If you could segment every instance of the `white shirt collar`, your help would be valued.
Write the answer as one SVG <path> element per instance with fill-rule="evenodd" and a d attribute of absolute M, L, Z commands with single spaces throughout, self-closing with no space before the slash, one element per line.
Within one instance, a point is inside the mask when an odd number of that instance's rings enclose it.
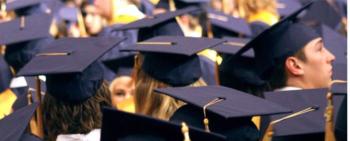
<path fill-rule="evenodd" d="M 298 90 L 302 90 L 302 88 L 290 86 L 286 86 L 275 90 L 276 91 L 285 91 Z"/>

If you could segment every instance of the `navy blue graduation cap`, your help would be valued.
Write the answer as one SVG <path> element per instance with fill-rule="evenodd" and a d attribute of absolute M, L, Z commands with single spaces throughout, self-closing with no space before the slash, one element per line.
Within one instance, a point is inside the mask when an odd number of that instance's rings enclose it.
<path fill-rule="evenodd" d="M 339 83 L 336 83 L 332 84 L 331 88 L 330 89 L 331 92 L 336 95 L 346 95 L 347 93 L 347 82 L 343 82 Z"/>
<path fill-rule="evenodd" d="M 336 58 L 334 62 L 334 63 L 338 63 L 345 64 L 347 63 L 347 38 L 341 35 L 336 31 L 327 26 L 322 24 L 318 27 L 317 27 L 322 36 L 324 45 L 330 52 L 334 54 Z"/>
<path fill-rule="evenodd" d="M 1 93 L 7 89 L 8 89 L 12 78 L 13 77 L 9 66 L 8 65 L 5 61 L 2 55 L 0 55 L 0 93 Z"/>
<path fill-rule="evenodd" d="M 78 20 L 79 9 L 78 9 L 74 7 L 62 7 L 58 12 L 58 16 L 60 20 L 62 20 L 72 22 L 77 22 Z"/>
<path fill-rule="evenodd" d="M 251 36 L 252 34 L 251 30 L 248 23 L 243 19 L 241 18 L 236 18 L 232 16 L 230 16 L 218 11 L 216 11 L 210 8 L 207 8 L 207 15 L 213 28 L 213 33 L 215 37 L 234 36 L 242 35 L 245 36 Z"/>
<path fill-rule="evenodd" d="M 49 32 L 50 27 L 52 22 L 52 16 L 47 14 L 39 13 L 27 16 L 20 17 L 10 21 L 3 23 L 0 24 L 0 29 L 1 33 L 7 33 L 5 34 L 1 34 L 0 37 L 0 44 L 3 45 L 7 45 L 11 44 L 16 43 L 33 40 L 47 37 L 51 36 Z"/>
<path fill-rule="evenodd" d="M 307 12 L 302 18 L 302 20 L 311 24 L 316 24 L 321 23 L 326 25 L 334 29 L 335 29 L 340 22 L 341 20 L 341 14 L 340 12 L 336 10 L 336 6 L 337 5 L 328 3 L 327 0 L 318 0 L 314 2 L 314 3 Z"/>
<path fill-rule="evenodd" d="M 173 0 L 175 5 L 176 9 L 181 9 L 192 6 L 199 6 L 209 3 L 210 0 Z M 156 8 L 162 8 L 168 10 L 170 9 L 169 2 L 171 0 L 161 0 L 157 3 Z"/>
<path fill-rule="evenodd" d="M 78 102 L 83 101 L 94 95 L 101 85 L 103 80 L 102 64 L 96 60 L 113 47 L 114 47 L 125 39 L 111 37 L 93 37 L 89 38 L 65 38 L 54 41 L 45 49 L 39 53 L 25 66 L 19 71 L 17 75 L 22 76 L 27 76 L 46 75 L 46 84 L 48 93 L 59 99 L 70 102 Z"/>
<path fill-rule="evenodd" d="M 278 3 L 277 6 L 278 11 L 281 16 L 287 16 L 289 15 L 300 8 L 301 8 L 301 4 L 296 0 L 277 0 Z"/>
<path fill-rule="evenodd" d="M 101 141 L 116 141 L 114 140 L 123 141 L 184 141 L 184 132 L 189 135 L 190 140 L 195 141 L 222 141 L 226 138 L 217 134 L 212 133 L 208 133 L 202 130 L 196 128 L 188 127 L 187 128 L 179 124 L 168 122 L 141 115 L 133 114 L 120 111 L 108 108 L 104 108 L 103 111 L 103 116 L 101 134 Z"/>
<path fill-rule="evenodd" d="M 252 39 L 248 38 L 243 38 L 227 37 L 223 37 L 225 38 L 221 38 L 226 41 L 225 42 L 217 46 L 213 47 L 213 50 L 217 51 L 217 52 L 230 55 L 234 55 L 243 47 Z M 246 52 L 242 55 L 244 56 L 252 58 L 254 57 L 254 53 L 253 50 L 250 50 Z"/>
<path fill-rule="evenodd" d="M 6 5 L 6 11 L 18 10 L 22 10 L 28 8 L 38 6 L 41 4 L 41 0 L 8 0 L 7 4 Z"/>
<path fill-rule="evenodd" d="M 332 78 L 334 79 L 347 80 L 347 64 L 334 63 L 333 65 L 332 63 L 333 69 L 333 74 Z"/>
<path fill-rule="evenodd" d="M 309 89 L 305 90 L 283 91 L 267 92 L 264 95 L 267 100 L 274 102 L 289 108 L 294 112 L 302 110 L 308 107 L 314 107 L 318 110 L 295 117 L 286 120 L 278 123 L 274 125 L 274 137 L 279 138 L 283 138 L 284 137 L 298 139 L 298 140 L 303 139 L 307 137 L 313 136 L 315 140 L 319 139 L 324 137 L 325 120 L 324 115 L 325 109 L 327 105 L 327 100 L 326 98 L 328 90 L 326 89 Z M 338 111 L 341 103 L 344 98 L 343 96 L 333 96 L 334 112 L 335 113 L 334 117 L 337 117 Z M 269 117 L 271 121 L 278 119 L 286 115 L 274 115 Z M 261 125 L 262 129 L 268 126 L 263 124 Z"/>
<path fill-rule="evenodd" d="M 29 133 L 25 133 L 27 127 L 30 121 L 30 120 L 36 109 L 39 104 L 38 103 L 34 103 L 34 104 L 27 106 L 15 111 L 11 114 L 0 120 L 0 130 L 1 140 L 5 141 L 19 141 L 24 139 L 28 139 L 30 137 L 24 137 Z"/>
<path fill-rule="evenodd" d="M 309 42 L 314 39 L 320 36 L 312 28 L 308 27 L 302 23 L 296 22 L 296 17 L 313 3 L 309 3 L 289 16 L 274 25 L 260 34 L 251 41 L 236 54 L 241 55 L 245 52 L 252 48 L 254 49 L 256 66 L 257 70 L 256 71 L 259 76 L 264 77 L 261 79 L 267 79 L 270 77 L 268 72 L 276 65 L 280 64 L 280 61 L 284 61 L 286 57 L 292 55 L 298 51 L 302 48 Z"/>
<path fill-rule="evenodd" d="M 135 56 L 134 54 L 130 54 L 128 55 L 124 55 L 116 56 L 115 58 L 111 59 L 107 59 L 103 61 L 104 64 L 118 76 L 126 75 L 130 76 L 132 72 L 134 66 Z"/>
<path fill-rule="evenodd" d="M 183 121 L 193 126 L 217 133 L 220 133 L 228 137 L 228 140 L 258 140 L 259 136 L 257 128 L 251 121 L 251 116 L 258 115 L 265 115 L 285 113 L 291 111 L 288 109 L 255 96 L 239 91 L 225 87 L 219 86 L 205 86 L 203 87 L 184 87 L 172 88 L 156 89 L 155 91 L 161 94 L 164 94 L 175 98 L 187 103 L 187 105 L 179 108 L 170 119 L 170 121 L 179 122 Z"/>
<path fill-rule="evenodd" d="M 38 137 L 29 133 L 24 133 L 21 138 L 20 141 L 43 141 Z"/>
<path fill-rule="evenodd" d="M 122 51 L 140 51 L 144 55 L 144 59 L 141 67 L 144 72 L 158 80 L 164 82 L 173 86 L 185 86 L 191 84 L 196 81 L 202 76 L 200 64 L 200 60 L 196 54 L 197 53 L 205 49 L 213 47 L 223 42 L 223 40 L 219 39 L 198 38 L 169 36 L 159 36 L 136 44 L 121 50 Z"/>

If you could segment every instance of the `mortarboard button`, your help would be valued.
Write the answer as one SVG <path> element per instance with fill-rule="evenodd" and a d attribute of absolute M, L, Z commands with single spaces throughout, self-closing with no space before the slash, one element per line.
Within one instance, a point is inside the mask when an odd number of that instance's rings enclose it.
<path fill-rule="evenodd" d="M 38 103 L 34 103 L 34 104 L 27 106 L 15 111 L 11 114 L 0 120 L 0 130 L 1 140 L 12 141 L 18 141 L 24 138 L 22 138 L 24 134 L 27 134 L 25 132 L 30 120 L 35 111 L 37 106 L 38 106 Z"/>
<path fill-rule="evenodd" d="M 217 141 L 226 140 L 223 136 L 213 133 L 208 133 L 202 130 L 196 128 L 188 127 L 179 124 L 168 122 L 153 118 L 135 114 L 128 113 L 108 108 L 104 108 L 103 111 L 103 117 L 101 135 L 101 141 L 112 141 L 116 140 L 125 141 L 129 140 L 136 141 L 134 140 L 151 141 L 161 141 L 165 140 L 174 141 L 180 141 L 184 139 L 186 135 L 190 140 L 195 141 Z"/>
<path fill-rule="evenodd" d="M 141 68 L 149 75 L 160 81 L 164 82 L 173 86 L 183 86 L 188 85 L 198 80 L 202 75 L 200 65 L 200 61 L 196 53 L 197 53 L 205 49 L 213 47 L 223 42 L 223 40 L 219 39 L 197 38 L 186 37 L 164 36 L 159 36 L 136 44 L 124 49 L 121 49 L 121 51 L 140 51 L 144 56 L 143 62 Z"/>

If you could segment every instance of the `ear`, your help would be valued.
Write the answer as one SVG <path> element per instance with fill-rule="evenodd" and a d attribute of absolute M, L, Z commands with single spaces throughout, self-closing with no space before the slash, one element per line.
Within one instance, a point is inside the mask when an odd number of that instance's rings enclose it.
<path fill-rule="evenodd" d="M 286 72 L 291 74 L 292 75 L 297 75 L 295 76 L 303 75 L 304 73 L 303 65 L 302 62 L 295 57 L 288 57 L 285 62 Z"/>

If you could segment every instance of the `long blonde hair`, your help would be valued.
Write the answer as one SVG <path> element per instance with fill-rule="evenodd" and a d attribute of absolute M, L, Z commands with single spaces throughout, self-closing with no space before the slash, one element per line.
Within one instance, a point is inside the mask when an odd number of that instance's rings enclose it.
<path fill-rule="evenodd" d="M 265 11 L 269 12 L 275 15 L 278 15 L 277 8 L 277 1 L 275 0 L 234 0 L 234 10 L 238 16 L 243 18 L 247 19 L 251 16 L 257 14 L 258 12 Z"/>
<path fill-rule="evenodd" d="M 136 113 L 137 113 L 154 117 L 159 119 L 168 120 L 173 113 L 181 106 L 185 104 L 184 103 L 171 97 L 166 95 L 153 92 L 154 89 L 159 88 L 171 87 L 171 86 L 167 84 L 157 80 L 147 74 L 140 68 L 142 60 L 143 60 L 141 55 L 138 55 L 138 56 L 135 62 L 136 77 L 135 100 L 135 107 Z M 199 86 L 204 86 L 207 84 L 203 81 L 204 80 L 200 78 L 199 80 L 190 85 L 194 87 Z"/>

